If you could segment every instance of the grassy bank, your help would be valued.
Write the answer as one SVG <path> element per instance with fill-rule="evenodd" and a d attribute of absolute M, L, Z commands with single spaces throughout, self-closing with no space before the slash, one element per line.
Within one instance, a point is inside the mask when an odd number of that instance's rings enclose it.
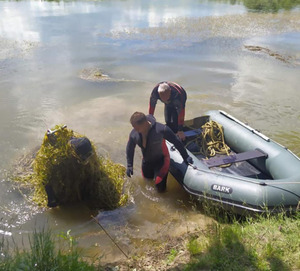
<path fill-rule="evenodd" d="M 76 247 L 76 242 L 69 232 L 65 234 L 55 235 L 49 231 L 34 232 L 29 239 L 29 245 L 27 249 L 9 248 L 5 241 L 0 242 L 0 270 L 10 271 L 23 270 L 37 270 L 41 271 L 60 270 L 69 271 L 109 270 L 130 271 L 145 270 L 180 270 L 185 271 L 208 270 L 232 270 L 285 271 L 300 270 L 300 212 L 293 216 L 287 216 L 283 214 L 253 218 L 234 219 L 230 221 L 222 219 L 216 219 L 206 228 L 172 239 L 167 236 L 162 241 L 152 245 L 145 253 L 145 248 L 140 247 L 141 254 L 129 255 L 129 259 L 103 267 L 96 263 L 100 258 L 100 254 L 92 261 L 86 262 L 82 257 L 80 252 Z"/>
<path fill-rule="evenodd" d="M 300 270 L 300 216 L 299 212 L 293 217 L 282 214 L 274 216 L 268 216 L 256 218 L 247 218 L 240 221 L 235 220 L 229 223 L 215 222 L 205 234 L 197 234 L 191 237 L 187 244 L 187 248 L 192 256 L 190 262 L 184 269 L 185 271 L 200 270 L 274 270 L 282 271 L 287 270 Z"/>

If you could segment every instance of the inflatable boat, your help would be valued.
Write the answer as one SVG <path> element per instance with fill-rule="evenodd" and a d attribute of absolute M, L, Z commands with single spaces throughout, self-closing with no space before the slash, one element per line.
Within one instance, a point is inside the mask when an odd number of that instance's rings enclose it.
<path fill-rule="evenodd" d="M 299 209 L 300 199 L 300 159 L 288 149 L 282 146 L 256 130 L 223 111 L 215 110 L 208 112 L 204 115 L 185 122 L 184 131 L 186 138 L 185 142 L 188 153 L 193 159 L 194 163 L 187 165 L 173 145 L 167 142 L 170 155 L 170 172 L 186 191 L 201 198 L 216 203 L 221 207 L 239 214 L 290 211 L 294 212 Z M 226 154 L 218 155 L 208 158 L 197 150 L 197 145 L 193 143 L 197 137 L 201 140 L 204 124 L 213 121 L 220 125 L 226 145 L 230 151 Z"/>

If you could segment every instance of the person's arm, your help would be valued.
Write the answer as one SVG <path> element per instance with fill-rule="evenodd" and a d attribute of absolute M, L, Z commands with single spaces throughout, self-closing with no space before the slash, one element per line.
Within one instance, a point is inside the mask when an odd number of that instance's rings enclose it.
<path fill-rule="evenodd" d="M 152 91 L 149 102 L 149 114 L 154 115 L 154 113 L 157 101 L 159 96 L 158 93 L 158 84 L 157 87 L 156 85 Z"/>
<path fill-rule="evenodd" d="M 174 133 L 168 126 L 165 126 L 164 133 L 164 138 L 170 142 L 174 144 L 175 148 L 179 151 L 184 161 L 187 162 L 189 156 L 187 152 L 182 143 Z"/>
<path fill-rule="evenodd" d="M 130 176 L 133 175 L 133 169 L 134 153 L 136 145 L 136 143 L 133 138 L 132 133 L 133 132 L 131 132 L 126 148 L 126 153 L 127 165 L 127 169 L 126 173 L 128 177 L 132 177 Z"/>

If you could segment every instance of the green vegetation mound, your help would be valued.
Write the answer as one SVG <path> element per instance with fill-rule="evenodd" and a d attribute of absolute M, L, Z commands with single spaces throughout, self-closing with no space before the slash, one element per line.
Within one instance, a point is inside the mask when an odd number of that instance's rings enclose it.
<path fill-rule="evenodd" d="M 75 134 L 72 130 L 56 126 L 56 131 L 50 136 L 46 134 L 42 144 L 36 155 L 32 164 L 33 170 L 29 175 L 19 177 L 18 180 L 33 190 L 32 200 L 42 206 L 46 206 L 48 200 L 54 202 L 54 205 L 62 205 L 82 201 L 86 203 L 91 209 L 114 209 L 126 203 L 128 195 L 122 194 L 123 185 L 125 180 L 125 169 L 122 165 L 113 163 L 110 159 L 102 157 L 98 157 L 95 151 L 95 147 L 91 143 L 91 155 L 85 163 L 80 160 L 70 143 L 70 139 L 78 139 L 83 138 L 81 135 Z M 51 193 L 49 194 L 49 188 Z"/>

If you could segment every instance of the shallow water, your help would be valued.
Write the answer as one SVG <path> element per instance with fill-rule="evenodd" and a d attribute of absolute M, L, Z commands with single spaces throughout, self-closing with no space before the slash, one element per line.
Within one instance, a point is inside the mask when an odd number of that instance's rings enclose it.
<path fill-rule="evenodd" d="M 198 116 L 211 109 L 222 109 L 291 149 L 295 154 L 300 155 L 299 71 L 300 67 L 300 9 L 282 10 L 275 13 L 250 11 L 241 4 L 232 5 L 227 1 L 143 1 L 130 0 L 126 1 L 74 2 L 0 1 L 0 185 L 2 234 L 20 236 L 31 232 L 34 227 L 49 226 L 58 232 L 70 230 L 79 240 L 81 246 L 89 248 L 89 253 L 104 253 L 106 261 L 123 256 L 91 217 L 91 212 L 82 206 L 43 211 L 33 208 L 9 182 L 8 172 L 12 169 L 14 162 L 40 144 L 47 129 L 57 124 L 67 124 L 69 128 L 87 136 L 95 143 L 100 153 L 109 155 L 116 162 L 125 164 L 125 148 L 130 130 L 129 119 L 134 111 L 147 112 L 149 95 L 155 84 L 163 80 L 175 81 L 183 86 L 188 94 L 186 119 Z M 156 194 L 152 183 L 144 182 L 140 173 L 140 151 L 136 150 L 134 178 L 129 181 L 133 184 L 133 203 L 122 209 L 98 214 L 101 223 L 128 253 L 133 253 L 136 246 L 147 240 L 161 240 L 166 233 L 176 235 L 205 223 L 207 218 L 193 210 L 189 197 L 173 178 L 168 179 L 168 193 Z M 112 79 L 102 82 L 83 80 L 78 76 L 82 70 L 98 68 Z M 249 51 L 245 46 L 260 46 L 280 55 L 280 59 L 269 53 Z M 163 106 L 158 103 L 155 115 L 159 121 L 163 121 Z"/>

